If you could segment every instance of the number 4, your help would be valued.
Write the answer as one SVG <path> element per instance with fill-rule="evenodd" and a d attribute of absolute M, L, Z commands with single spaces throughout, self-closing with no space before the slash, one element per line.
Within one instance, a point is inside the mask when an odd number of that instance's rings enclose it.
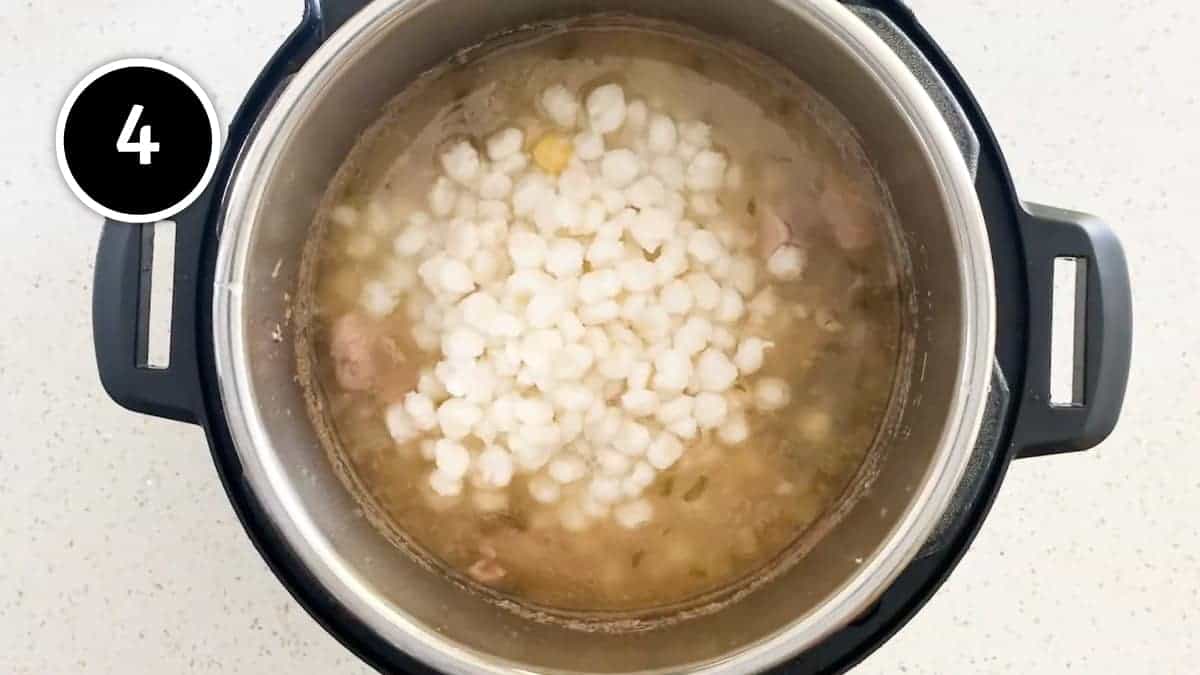
<path fill-rule="evenodd" d="M 133 131 L 137 126 L 144 108 L 142 105 L 134 105 L 131 110 L 124 124 L 116 145 L 117 151 L 123 153 L 139 153 L 139 164 L 144 165 L 151 164 L 152 153 L 160 151 L 160 144 L 151 140 L 151 127 L 147 125 L 142 126 L 139 131 L 139 142 L 132 142 Z"/>

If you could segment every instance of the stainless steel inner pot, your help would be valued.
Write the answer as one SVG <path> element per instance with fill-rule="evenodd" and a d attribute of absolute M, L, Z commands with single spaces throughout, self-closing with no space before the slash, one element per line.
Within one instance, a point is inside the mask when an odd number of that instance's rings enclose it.
<path fill-rule="evenodd" d="M 992 363 L 995 303 L 988 237 L 969 171 L 946 123 L 916 78 L 874 32 L 835 0 L 378 0 L 344 24 L 288 83 L 262 120 L 239 163 L 225 200 L 214 292 L 214 341 L 221 396 L 246 482 L 288 543 L 324 588 L 378 634 L 415 658 L 446 672 L 750 672 L 783 662 L 859 616 L 917 553 L 943 512 L 964 470 L 980 424 Z M 672 21 L 752 47 L 790 68 L 838 107 L 853 124 L 893 196 L 911 266 L 910 288 L 913 292 L 911 390 L 900 406 L 892 445 L 884 455 L 873 487 L 799 564 L 745 599 L 716 613 L 645 633 L 613 635 L 532 623 L 473 596 L 399 554 L 367 521 L 334 472 L 307 416 L 290 345 L 272 338 L 286 324 L 302 250 L 322 194 L 359 135 L 380 115 L 384 105 L 418 75 L 489 36 L 529 24 L 616 12 Z"/>

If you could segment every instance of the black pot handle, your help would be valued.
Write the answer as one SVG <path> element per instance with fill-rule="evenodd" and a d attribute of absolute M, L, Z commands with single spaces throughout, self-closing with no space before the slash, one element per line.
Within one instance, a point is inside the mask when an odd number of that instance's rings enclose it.
<path fill-rule="evenodd" d="M 207 214 L 212 199 L 210 189 L 188 208 L 171 219 L 176 224 L 168 365 L 160 369 L 147 365 L 154 224 L 132 224 L 108 220 L 104 224 L 97 253 L 93 294 L 93 325 L 96 356 L 101 383 L 112 400 L 129 410 L 174 420 L 195 423 L 201 394 L 197 370 L 195 321 L 196 279 Z"/>
<path fill-rule="evenodd" d="M 1019 457 L 1085 450 L 1099 444 L 1111 433 L 1120 414 L 1129 373 L 1132 341 L 1132 315 L 1130 283 L 1124 251 L 1112 230 L 1095 216 L 1027 203 L 1019 218 L 1029 287 L 1029 352 L 1025 384 L 1013 440 Z M 1054 266 L 1056 258 L 1076 258 L 1087 270 L 1079 278 L 1084 282 L 1076 297 L 1076 317 L 1082 309 L 1082 331 L 1077 330 L 1076 351 L 1076 376 L 1082 375 L 1081 401 L 1070 405 L 1053 405 L 1050 400 L 1051 328 Z"/>

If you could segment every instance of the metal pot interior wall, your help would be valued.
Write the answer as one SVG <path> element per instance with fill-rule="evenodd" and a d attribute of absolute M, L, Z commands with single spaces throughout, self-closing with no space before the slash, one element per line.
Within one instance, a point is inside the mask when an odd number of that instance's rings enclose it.
<path fill-rule="evenodd" d="M 966 377 L 972 349 L 963 322 L 975 289 L 967 289 L 964 243 L 971 235 L 956 221 L 917 128 L 848 45 L 812 24 L 786 2 L 764 2 L 753 12 L 723 0 L 532 1 L 442 0 L 438 2 L 393 2 L 397 9 L 362 30 L 325 67 L 331 75 L 310 82 L 288 113 L 297 123 L 272 141 L 279 153 L 257 176 L 236 175 L 235 181 L 254 181 L 253 210 L 225 223 L 226 235 L 252 226 L 241 276 L 216 292 L 240 289 L 239 312 L 232 318 L 241 334 L 247 371 L 240 414 L 252 418 L 254 448 L 238 447 L 239 454 L 260 453 L 276 472 L 255 490 L 277 489 L 273 502 L 306 521 L 311 545 L 335 561 L 334 572 L 369 606 L 392 617 L 394 625 L 385 636 L 420 656 L 433 642 L 467 660 L 470 653 L 528 668 L 609 672 L 672 669 L 718 661 L 825 609 L 829 598 L 873 560 L 929 481 L 931 466 L 948 429 L 958 424 L 955 395 L 965 386 L 987 387 Z M 301 251 L 325 188 L 359 135 L 378 117 L 384 104 L 418 75 L 454 53 L 506 28 L 599 12 L 625 11 L 679 22 L 753 46 L 796 72 L 842 110 L 856 128 L 892 193 L 902 226 L 899 238 L 912 261 L 909 283 L 917 302 L 909 322 L 914 348 L 905 374 L 913 388 L 903 402 L 874 486 L 816 548 L 789 572 L 740 602 L 715 614 L 636 636 L 591 634 L 531 623 L 474 597 L 398 553 L 364 518 L 335 474 L 306 416 L 303 395 L 296 383 L 290 342 L 272 339 L 278 326 L 286 325 L 287 299 L 295 288 Z M 826 625 L 804 636 L 809 643 L 838 626 Z M 954 452 L 969 453 L 970 439 Z"/>

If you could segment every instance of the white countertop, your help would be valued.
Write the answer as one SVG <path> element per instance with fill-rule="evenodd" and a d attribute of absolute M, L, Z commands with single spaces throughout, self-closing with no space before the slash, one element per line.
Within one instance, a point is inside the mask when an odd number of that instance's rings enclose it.
<path fill-rule="evenodd" d="M 1200 652 L 1200 338 L 1200 9 L 1182 0 L 1107 1 L 1081 0 L 914 0 L 911 5 L 954 59 L 991 117 L 1024 199 L 1093 211 L 1115 225 L 1127 248 L 1136 293 L 1135 367 L 1121 425 L 1109 441 L 1090 453 L 1018 462 L 1013 466 L 983 531 L 953 576 L 916 619 L 856 673 L 1195 673 Z M 298 17 L 300 0 L 109 2 L 90 0 L 5 1 L 0 15 L 0 267 L 7 280 L 0 294 L 0 673 L 355 673 L 367 670 L 318 627 L 277 583 L 243 534 L 222 491 L 199 429 L 125 413 L 107 399 L 97 383 L 90 330 L 91 274 L 100 220 L 73 200 L 58 173 L 53 153 L 53 126 L 64 94 L 92 67 L 124 55 L 159 56 L 188 70 L 212 95 L 226 122 L 253 76 Z"/>

